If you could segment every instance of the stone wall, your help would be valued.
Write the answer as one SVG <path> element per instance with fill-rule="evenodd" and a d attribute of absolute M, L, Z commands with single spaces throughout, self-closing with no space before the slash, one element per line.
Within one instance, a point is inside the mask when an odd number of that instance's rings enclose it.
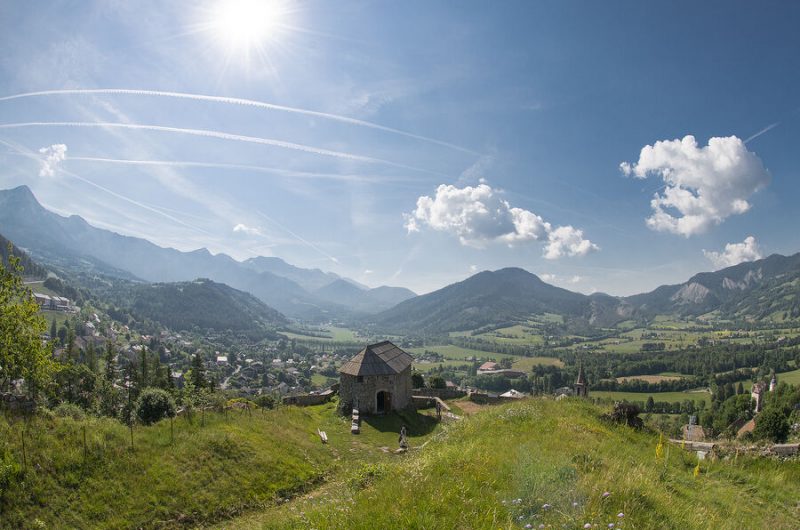
<path fill-rule="evenodd" d="M 402 410 L 411 404 L 411 366 L 398 375 L 374 376 L 363 376 L 362 381 L 358 382 L 358 377 L 345 374 L 340 374 L 340 385 L 339 392 L 343 411 L 347 412 L 357 405 L 360 413 L 369 414 L 376 413 L 378 391 L 387 391 L 391 397 L 391 410 Z"/>
<path fill-rule="evenodd" d="M 420 396 L 438 397 L 443 400 L 455 399 L 463 397 L 467 394 L 466 391 L 455 388 L 425 388 L 413 389 L 412 394 Z"/>
<path fill-rule="evenodd" d="M 329 402 L 334 393 L 328 393 L 326 394 L 308 394 L 288 396 L 284 396 L 281 402 L 285 405 L 310 406 Z"/>

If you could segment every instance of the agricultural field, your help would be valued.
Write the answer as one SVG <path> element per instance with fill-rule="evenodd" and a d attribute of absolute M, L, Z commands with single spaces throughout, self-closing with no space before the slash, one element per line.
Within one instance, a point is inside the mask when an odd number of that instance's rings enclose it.
<path fill-rule="evenodd" d="M 305 329 L 296 329 L 293 331 L 282 331 L 281 333 L 290 339 L 303 340 L 310 340 L 326 342 L 350 342 L 367 341 L 363 337 L 359 336 L 356 331 L 346 328 L 331 326 L 320 326 L 322 327 L 307 328 L 307 334 Z"/>
<path fill-rule="evenodd" d="M 546 365 L 563 366 L 562 361 L 554 357 L 530 357 L 477 350 L 450 345 L 437 345 L 414 348 L 409 348 L 407 351 L 417 356 L 427 351 L 435 352 L 443 356 L 445 360 L 445 366 L 453 366 L 467 364 L 473 362 L 467 359 L 473 358 L 480 362 L 492 359 L 499 360 L 506 357 L 514 358 L 513 368 L 529 372 L 535 365 Z M 420 363 L 415 363 L 415 366 L 420 367 Z M 438 366 L 439 363 L 432 363 L 432 365 Z"/>
<path fill-rule="evenodd" d="M 653 397 L 654 401 L 667 402 L 682 402 L 686 400 L 703 401 L 710 404 L 711 394 L 707 391 L 660 392 L 662 393 L 642 392 L 596 391 L 590 390 L 590 398 L 605 398 L 617 401 L 636 401 L 645 402 L 649 396 Z"/>

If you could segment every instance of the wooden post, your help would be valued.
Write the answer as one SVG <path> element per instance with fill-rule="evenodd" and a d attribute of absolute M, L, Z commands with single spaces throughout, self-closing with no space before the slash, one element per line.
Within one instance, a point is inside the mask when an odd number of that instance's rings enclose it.
<path fill-rule="evenodd" d="M 82 428 L 83 440 L 84 466 L 86 466 L 88 457 L 87 443 L 86 432 L 86 427 L 85 424 Z"/>
<path fill-rule="evenodd" d="M 134 450 L 133 433 L 133 425 L 132 420 L 129 425 L 130 435 L 130 448 L 132 452 Z"/>
<path fill-rule="evenodd" d="M 27 460 L 25 442 L 25 429 L 23 429 L 21 433 L 22 450 L 23 460 L 23 467 L 26 471 L 27 469 Z"/>

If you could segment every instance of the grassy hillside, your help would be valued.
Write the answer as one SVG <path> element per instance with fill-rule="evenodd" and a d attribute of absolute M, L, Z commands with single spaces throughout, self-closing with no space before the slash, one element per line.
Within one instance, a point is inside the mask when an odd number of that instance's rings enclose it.
<path fill-rule="evenodd" d="M 225 415 L 207 412 L 204 419 L 196 411 L 191 422 L 184 417 L 173 420 L 174 443 L 168 421 L 134 429 L 134 451 L 130 449 L 129 428 L 112 419 L 81 419 L 40 415 L 26 423 L 0 416 L 0 529 L 49 528 L 181 528 L 202 525 L 271 506 L 280 501 L 335 480 L 366 462 L 378 464 L 396 457 L 383 448 L 396 449 L 399 429 L 406 424 L 411 445 L 420 445 L 438 431 L 439 426 L 430 416 L 402 413 L 364 420 L 360 436 L 349 434 L 350 421 L 335 414 L 335 402 L 309 408 L 287 407 L 244 414 L 236 411 Z M 330 443 L 322 446 L 317 434 L 317 427 L 329 433 Z M 86 429 L 87 453 L 84 461 L 83 429 Z M 24 429 L 25 457 L 21 448 Z"/>
<path fill-rule="evenodd" d="M 310 486 L 323 478 L 332 461 L 331 453 L 316 439 L 317 418 L 308 411 L 294 407 L 251 415 L 206 413 L 204 427 L 197 413 L 191 425 L 185 417 L 174 420 L 174 444 L 171 440 L 169 421 L 135 429 L 133 452 L 127 427 L 114 420 L 104 419 L 75 420 L 57 417 L 36 417 L 27 426 L 21 421 L 12 423 L 0 416 L 0 528 L 125 528 L 180 527 L 230 516 L 246 509 L 265 506 L 275 499 Z M 22 442 L 23 427 L 25 431 L 25 460 L 27 467 L 23 469 Z M 87 453 L 84 461 L 83 430 L 85 426 Z"/>
<path fill-rule="evenodd" d="M 656 458 L 657 435 L 607 423 L 599 418 L 601 410 L 585 402 L 532 400 L 521 403 L 496 407 L 451 424 L 424 447 L 385 464 L 362 466 L 357 474 L 344 478 L 339 486 L 322 488 L 291 504 L 223 523 L 222 528 L 427 528 L 556 528 L 582 528 L 589 522 L 595 528 L 656 528 L 660 529 L 793 528 L 800 519 L 800 462 L 739 457 L 724 461 L 703 461 L 695 478 L 696 457 L 678 447 L 666 447 L 662 458 Z"/>

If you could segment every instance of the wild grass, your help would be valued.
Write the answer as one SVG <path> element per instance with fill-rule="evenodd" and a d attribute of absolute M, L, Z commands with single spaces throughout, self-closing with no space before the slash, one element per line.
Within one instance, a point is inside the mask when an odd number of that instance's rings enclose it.
<path fill-rule="evenodd" d="M 492 408 L 450 425 L 423 448 L 381 464 L 356 465 L 342 473 L 341 481 L 278 508 L 222 524 L 223 528 L 340 528 L 352 529 L 397 528 L 411 529 L 534 528 L 582 528 L 588 523 L 594 528 L 685 529 L 795 528 L 800 517 L 800 466 L 798 462 L 739 457 L 726 461 L 702 461 L 695 477 L 696 457 L 677 446 L 667 446 L 660 458 L 656 456 L 657 434 L 637 431 L 600 420 L 601 409 L 573 399 L 558 402 L 540 399 Z"/>
<path fill-rule="evenodd" d="M 276 499 L 305 489 L 322 480 L 330 468 L 332 457 L 330 450 L 320 444 L 316 435 L 317 419 L 306 410 L 294 408 L 248 414 L 195 414 L 191 424 L 185 417 L 174 420 L 174 443 L 169 421 L 135 429 L 131 451 L 129 429 L 115 420 L 104 418 L 74 419 L 39 415 L 28 422 L 0 418 L 0 463 L 14 471 L 14 477 L 0 488 L 0 528 L 173 528 L 229 517 L 245 510 L 268 505 Z M 86 433 L 86 451 L 83 444 L 84 428 Z M 24 464 L 22 446 L 23 435 L 25 442 Z"/>

